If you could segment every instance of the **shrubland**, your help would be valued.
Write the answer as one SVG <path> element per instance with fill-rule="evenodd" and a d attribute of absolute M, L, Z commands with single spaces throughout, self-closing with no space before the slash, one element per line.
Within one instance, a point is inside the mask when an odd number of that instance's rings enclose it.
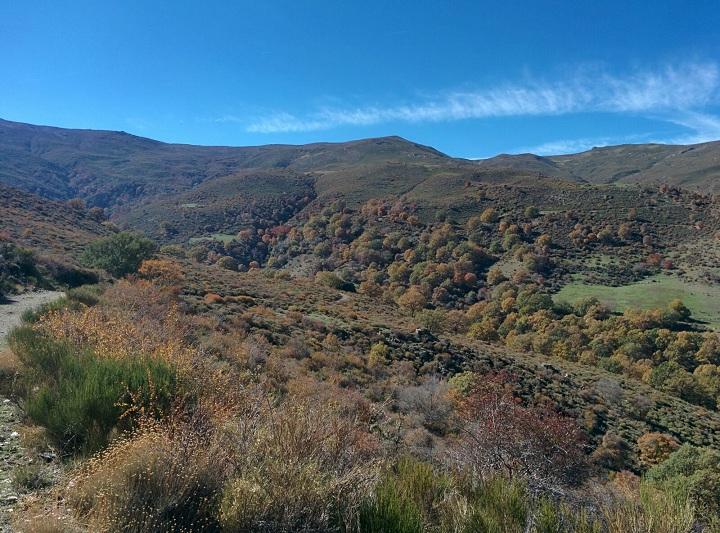
<path fill-rule="evenodd" d="M 442 375 L 399 358 L 398 347 L 388 338 L 370 344 L 363 340 L 364 317 L 341 311 L 358 332 L 343 339 L 342 326 L 323 321 L 324 304 L 338 289 L 317 285 L 316 301 L 294 308 L 306 286 L 281 307 L 261 307 L 277 291 L 289 290 L 293 283 L 260 271 L 244 274 L 244 298 L 230 293 L 221 280 L 239 274 L 218 268 L 214 286 L 222 295 L 222 303 L 196 304 L 189 290 L 203 278 L 188 275 L 187 265 L 148 263 L 139 269 L 144 277 L 116 282 L 102 290 L 83 288 L 70 292 L 65 303 L 44 311 L 13 333 L 10 344 L 20 363 L 13 390 L 23 400 L 29 422 L 40 427 L 59 456 L 64 473 L 49 486 L 40 483 L 15 521 L 18 530 L 159 531 L 558 531 L 682 531 L 711 526 L 716 512 L 706 482 L 718 468 L 714 449 L 699 446 L 669 447 L 662 460 L 646 466 L 609 455 L 633 454 L 634 443 L 619 444 L 608 437 L 602 459 L 577 412 L 547 398 L 526 396 L 520 374 L 478 368 Z M 409 310 L 407 323 L 379 314 L 370 321 L 390 320 L 398 335 L 414 321 Z M 368 301 L 362 293 L 343 306 Z"/>
<path fill-rule="evenodd" d="M 42 275 L 39 271 L 33 253 L 29 250 L 18 246 L 8 240 L 4 240 L 0 235 L 0 299 L 4 299 L 5 296 L 14 292 L 17 286 L 29 283 L 42 283 L 43 279 Z"/>
<path fill-rule="evenodd" d="M 44 255 L 47 250 L 23 245 L 24 239 L 15 237 L 0 224 L 0 301 L 9 295 L 21 293 L 27 290 L 38 289 L 46 289 L 60 287 L 76 287 L 85 284 L 98 282 L 98 277 L 94 272 L 81 268 L 71 260 L 53 255 Z"/>
<path fill-rule="evenodd" d="M 262 203 L 212 224 L 212 236 L 180 244 L 181 228 L 161 228 L 169 245 L 159 249 L 142 236 L 121 231 L 88 246 L 83 260 L 119 279 L 108 284 L 69 290 L 65 299 L 29 315 L 9 339 L 15 359 L 11 370 L 0 372 L 4 386 L 22 402 L 36 447 L 53 448 L 61 474 L 43 483 L 42 469 L 18 475 L 30 489 L 15 524 L 19 530 L 156 531 L 633 531 L 688 532 L 718 528 L 717 482 L 720 441 L 720 340 L 678 300 L 658 309 L 612 311 L 595 298 L 569 303 L 554 301 L 553 292 L 577 276 L 620 283 L 662 272 L 684 275 L 697 266 L 674 254 L 671 244 L 676 237 L 709 236 L 718 226 L 713 199 L 680 191 L 641 191 L 639 198 L 621 189 L 578 188 L 598 209 L 582 210 L 582 198 L 557 188 L 527 199 L 510 185 L 468 184 L 469 213 L 428 209 L 410 197 L 320 204 L 297 191 L 268 211 Z M 563 211 L 545 209 L 548 195 L 568 195 L 575 204 Z M 189 201 L 183 209 L 191 212 L 201 204 Z"/>
<path fill-rule="evenodd" d="M 222 265 L 233 259 L 231 270 L 265 267 L 295 276 L 314 274 L 317 282 L 334 288 L 358 292 L 400 307 L 433 333 L 445 331 L 463 332 L 482 341 L 503 343 L 514 349 L 551 355 L 627 375 L 694 403 L 713 408 L 717 401 L 717 334 L 702 327 L 680 300 L 669 302 L 665 309 L 638 310 L 628 307 L 620 317 L 596 299 L 556 304 L 551 297 L 556 288 L 567 282 L 572 254 L 619 254 L 623 261 L 609 264 L 605 277 L 637 279 L 676 267 L 664 257 L 678 226 L 656 220 L 651 212 L 658 204 L 667 204 L 669 223 L 685 209 L 694 220 L 699 206 L 709 210 L 705 223 L 694 225 L 704 232 L 717 223 L 709 197 L 664 189 L 659 193 L 644 191 L 646 206 L 642 209 L 627 206 L 618 222 L 583 211 L 544 214 L 534 205 L 503 212 L 492 205 L 458 223 L 441 213 L 435 222 L 420 219 L 421 209 L 408 201 L 370 200 L 355 209 L 340 200 L 299 218 L 281 230 L 242 230 L 235 239 L 214 246 L 196 245 L 189 253 L 193 261 Z M 266 256 L 265 263 L 238 251 L 237 244 L 259 238 L 261 234 Z M 622 203 L 613 198 L 609 208 L 618 210 Z M 586 276 L 597 275 L 585 264 Z"/>
<path fill-rule="evenodd" d="M 97 282 L 98 278 L 93 272 L 80 268 L 69 263 L 40 255 L 35 250 L 21 246 L 8 235 L 0 230 L 0 301 L 11 295 L 21 293 L 30 289 L 48 289 L 58 287 L 74 287 L 88 283 Z"/>

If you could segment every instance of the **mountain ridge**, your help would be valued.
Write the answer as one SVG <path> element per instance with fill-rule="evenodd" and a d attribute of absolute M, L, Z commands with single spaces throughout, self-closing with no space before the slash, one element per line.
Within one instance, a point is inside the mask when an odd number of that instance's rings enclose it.
<path fill-rule="evenodd" d="M 186 191 L 201 182 L 252 168 L 291 168 L 302 171 L 329 168 L 339 165 L 358 164 L 380 158 L 384 160 L 410 160 L 431 163 L 450 158 L 436 150 L 395 136 L 336 143 L 315 143 L 307 145 L 270 145 L 246 147 L 201 146 L 165 143 L 125 133 L 102 130 L 81 130 L 32 125 L 0 120 L 0 182 L 54 199 L 81 197 L 91 205 L 105 207 L 126 204 L 143 197 Z"/>
<path fill-rule="evenodd" d="M 269 174 L 303 176 L 314 183 L 318 197 L 345 195 L 352 203 L 380 195 L 398 197 L 430 179 L 432 186 L 423 188 L 429 196 L 443 197 L 457 192 L 459 184 L 475 181 L 501 183 L 509 181 L 536 185 L 537 178 L 551 178 L 587 185 L 632 184 L 655 186 L 663 184 L 720 193 L 720 141 L 689 145 L 637 144 L 596 148 L 575 154 L 544 156 L 533 154 L 504 154 L 476 161 L 450 156 L 430 147 L 396 136 L 389 136 L 340 142 L 320 142 L 302 145 L 278 144 L 238 147 L 166 143 L 124 132 L 39 126 L 0 119 L 0 183 L 55 200 L 82 198 L 88 205 L 108 208 L 113 212 L 127 212 L 149 202 L 186 194 L 204 183 L 221 178 L 232 185 L 231 176 L 244 176 L 253 171 Z"/>
<path fill-rule="evenodd" d="M 479 165 L 486 168 L 507 168 L 539 171 L 555 177 L 578 180 L 598 184 L 621 183 L 654 184 L 664 183 L 689 188 L 709 188 L 715 191 L 720 190 L 720 140 L 695 144 L 679 145 L 654 143 L 640 144 L 625 144 L 595 148 L 574 154 L 539 156 L 532 154 L 503 154 L 479 161 Z"/>

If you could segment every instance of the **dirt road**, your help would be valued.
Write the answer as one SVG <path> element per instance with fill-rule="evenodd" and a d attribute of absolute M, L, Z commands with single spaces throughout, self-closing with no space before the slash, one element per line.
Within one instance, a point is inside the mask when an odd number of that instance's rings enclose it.
<path fill-rule="evenodd" d="M 16 295 L 10 296 L 7 301 L 0 303 L 0 345 L 4 344 L 5 337 L 12 328 L 20 324 L 22 314 L 26 311 L 55 300 L 61 297 L 64 293 L 56 291 L 37 291 Z"/>

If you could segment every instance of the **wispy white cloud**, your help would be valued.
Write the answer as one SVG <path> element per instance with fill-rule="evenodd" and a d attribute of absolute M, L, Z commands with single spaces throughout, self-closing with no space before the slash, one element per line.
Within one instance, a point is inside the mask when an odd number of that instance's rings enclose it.
<path fill-rule="evenodd" d="M 720 139 L 720 117 L 711 114 L 688 110 L 680 110 L 667 115 L 654 116 L 654 118 L 681 126 L 687 129 L 686 133 L 673 136 L 659 136 L 650 133 L 619 136 L 611 136 L 554 140 L 536 145 L 517 148 L 510 151 L 510 153 L 531 153 L 539 155 L 556 155 L 582 152 L 592 148 L 622 144 L 637 143 L 684 144 L 693 144 L 714 141 Z"/>
<path fill-rule="evenodd" d="M 230 114 L 226 114 L 209 120 L 216 123 L 242 123 L 247 121 L 239 116 Z M 208 120 L 207 118 L 203 120 Z"/>
<path fill-rule="evenodd" d="M 668 121 L 686 128 L 691 131 L 687 134 L 676 137 L 667 141 L 676 144 L 692 144 L 706 142 L 720 139 L 720 117 L 706 113 L 694 111 L 687 111 L 667 118 Z"/>
<path fill-rule="evenodd" d="M 248 132 L 265 133 L 312 131 L 331 129 L 342 126 L 361 126 L 394 122 L 440 122 L 497 117 L 555 115 L 586 112 L 633 113 L 675 113 L 679 116 L 686 116 L 688 111 L 700 109 L 717 100 L 720 92 L 720 70 L 716 63 L 694 63 L 678 66 L 669 66 L 652 71 L 639 71 L 626 76 L 618 76 L 602 72 L 575 72 L 569 79 L 552 82 L 536 81 L 507 85 L 476 91 L 449 92 L 434 99 L 391 106 L 372 106 L 323 108 L 306 115 L 297 115 L 283 111 L 259 118 L 246 127 Z"/>
<path fill-rule="evenodd" d="M 309 118 L 302 119 L 288 113 L 280 112 L 264 118 L 259 121 L 248 126 L 247 131 L 257 133 L 290 132 L 294 132 L 313 131 L 325 129 L 330 129 L 336 125 L 340 125 L 344 122 L 336 122 L 335 124 L 326 117 L 313 119 Z"/>
<path fill-rule="evenodd" d="M 525 146 L 513 149 L 508 152 L 513 154 L 530 153 L 538 155 L 556 155 L 577 153 L 589 150 L 593 148 L 625 144 L 670 142 L 669 140 L 663 139 L 658 139 L 653 133 L 640 133 L 627 135 L 588 137 L 553 140 L 530 146 Z"/>
<path fill-rule="evenodd" d="M 546 142 L 538 145 L 519 148 L 511 151 L 511 153 L 531 153 L 539 155 L 556 155 L 582 152 L 595 147 L 602 147 L 626 142 L 624 138 L 600 137 L 595 137 L 591 138 L 565 139 Z"/>

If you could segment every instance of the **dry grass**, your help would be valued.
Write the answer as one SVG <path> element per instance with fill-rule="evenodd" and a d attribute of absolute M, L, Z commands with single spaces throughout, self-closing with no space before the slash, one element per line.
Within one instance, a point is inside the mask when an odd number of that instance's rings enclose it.
<path fill-rule="evenodd" d="M 641 487 L 639 497 L 634 499 L 626 499 L 605 507 L 603 513 L 607 526 L 608 533 L 688 533 L 695 530 L 696 525 L 696 516 L 692 505 L 689 500 L 677 498 L 649 487 Z"/>
<path fill-rule="evenodd" d="M 39 453 L 46 452 L 53 449 L 54 447 L 51 437 L 48 434 L 47 429 L 38 425 L 24 424 L 19 429 L 20 438 L 23 448 Z"/>
<path fill-rule="evenodd" d="M 6 396 L 10 396 L 12 393 L 14 383 L 22 368 L 22 363 L 14 352 L 8 348 L 0 348 L 0 394 Z"/>
<path fill-rule="evenodd" d="M 66 496 L 76 515 L 93 531 L 171 531 L 217 529 L 216 504 L 230 462 L 219 443 L 197 428 L 182 426 L 169 428 L 153 424 L 142 429 L 136 434 L 116 442 L 107 450 L 83 466 L 81 470 L 67 485 Z"/>
<path fill-rule="evenodd" d="M 366 405 L 335 390 L 310 390 L 307 383 L 295 383 L 291 394 L 279 404 L 272 402 L 260 388 L 247 387 L 243 393 L 228 397 L 220 387 L 213 403 L 209 394 L 190 412 L 179 411 L 163 421 L 146 420 L 136 432 L 117 438 L 105 451 L 82 463 L 56 491 L 53 499 L 67 503 L 65 510 L 52 506 L 47 511 L 77 521 L 90 531 L 169 531 L 262 530 L 284 531 L 310 527 L 323 530 L 352 525 L 360 501 L 376 480 L 380 443 L 368 432 L 371 415 Z M 35 510 L 37 523 L 44 523 L 46 515 Z"/>
<path fill-rule="evenodd" d="M 165 307 L 156 315 L 149 306 L 123 308 L 116 305 L 110 308 L 97 306 L 85 308 L 75 312 L 62 311 L 47 313 L 36 326 L 56 338 L 66 340 L 78 347 L 89 347 L 100 357 L 115 359 L 135 358 L 141 355 L 164 361 L 177 368 L 188 368 L 193 353 L 184 341 L 184 320 L 176 306 L 170 305 Z M 154 293 L 146 294 L 147 301 L 153 302 Z M 129 287 L 136 287 L 143 284 L 127 285 Z"/>

